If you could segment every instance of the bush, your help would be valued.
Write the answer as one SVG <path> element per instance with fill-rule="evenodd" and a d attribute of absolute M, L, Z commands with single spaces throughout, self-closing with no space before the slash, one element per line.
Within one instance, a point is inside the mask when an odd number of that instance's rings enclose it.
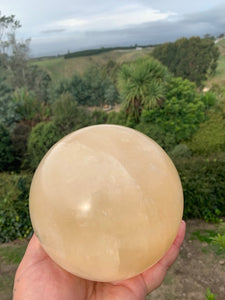
<path fill-rule="evenodd" d="M 126 114 L 124 110 L 120 110 L 119 112 L 113 111 L 109 113 L 108 114 L 107 124 L 113 124 L 126 126 L 127 122 L 127 118 Z"/>
<path fill-rule="evenodd" d="M 14 174 L 1 174 L 0 177 L 1 178 L 0 182 L 0 243 L 5 242 L 19 238 L 23 238 L 28 236 L 32 233 L 32 228 L 29 216 L 28 200 L 29 196 L 29 188 L 31 180 L 31 175 L 22 175 L 22 176 Z"/>
<path fill-rule="evenodd" d="M 209 118 L 206 122 L 202 123 L 198 131 L 194 134 L 190 143 L 188 143 L 188 144 L 192 151 L 196 154 L 206 155 L 217 152 L 221 152 L 225 151 L 225 117 L 223 113 L 221 112 L 218 112 L 214 113 L 210 113 Z"/>
<path fill-rule="evenodd" d="M 40 122 L 42 123 L 37 124 L 32 130 L 28 140 L 28 152 L 29 164 L 32 170 L 36 168 L 43 157 L 53 144 L 55 144 L 62 136 L 54 122 L 50 122 L 46 123 L 44 122 Z"/>
<path fill-rule="evenodd" d="M 187 145 L 183 144 L 179 144 L 175 146 L 172 150 L 172 151 L 169 152 L 169 154 L 172 159 L 181 158 L 190 158 L 192 154 L 192 153 L 190 149 Z"/>
<path fill-rule="evenodd" d="M 72 95 L 68 93 L 64 94 L 62 94 L 60 98 L 55 102 L 53 106 L 54 122 L 57 128 L 60 133 L 60 136 L 64 136 L 73 131 L 81 128 L 91 124 L 89 112 L 83 108 L 79 107 L 77 103 L 74 99 Z"/>
<path fill-rule="evenodd" d="M 225 178 L 225 160 L 224 156 L 212 159 L 194 158 L 186 160 L 176 160 L 174 161 L 180 175 L 183 187 L 184 195 L 184 217 L 188 219 L 193 218 L 197 218 L 204 219 L 207 221 L 217 221 L 221 216 L 225 216 L 225 204 L 224 206 L 225 192 L 224 186 Z"/>
<path fill-rule="evenodd" d="M 4 125 L 0 124 L 0 171 L 4 171 L 9 170 L 12 168 L 12 164 L 14 160 L 12 143 L 9 131 L 7 129 Z"/>
<path fill-rule="evenodd" d="M 215 93 L 210 91 L 208 92 L 207 92 L 203 95 L 202 95 L 201 99 L 203 103 L 204 103 L 206 108 L 209 108 L 215 105 L 217 101 L 217 98 Z"/>
<path fill-rule="evenodd" d="M 27 142 L 29 135 L 30 131 L 30 127 L 25 123 L 21 122 L 20 123 L 16 123 L 12 133 L 12 141 L 13 151 L 15 158 L 14 166 L 14 170 L 20 168 L 25 158 L 27 151 Z"/>
<path fill-rule="evenodd" d="M 97 109 L 93 111 L 91 115 L 91 123 L 94 125 L 100 124 L 104 124 L 108 122 L 107 121 L 108 116 L 107 112 L 101 110 L 97 110 Z"/>
<path fill-rule="evenodd" d="M 199 96 L 196 92 L 196 88 L 194 84 L 187 80 L 183 80 L 180 78 L 171 78 L 167 88 L 168 88 L 167 96 L 161 108 L 156 108 L 149 110 L 143 110 L 141 117 L 140 123 L 148 123 L 150 127 L 153 124 L 159 126 L 165 135 L 170 135 L 170 137 L 173 137 L 175 143 L 171 146 L 173 147 L 177 144 L 181 143 L 186 140 L 191 138 L 191 136 L 199 129 L 199 124 L 205 120 L 205 105 Z"/>
<path fill-rule="evenodd" d="M 169 132 L 164 132 L 166 131 L 159 126 L 159 125 L 151 123 L 145 122 L 143 119 L 136 127 L 136 129 L 141 132 L 148 136 L 158 143 L 161 147 L 167 151 L 171 150 L 176 144 L 175 136 Z"/>

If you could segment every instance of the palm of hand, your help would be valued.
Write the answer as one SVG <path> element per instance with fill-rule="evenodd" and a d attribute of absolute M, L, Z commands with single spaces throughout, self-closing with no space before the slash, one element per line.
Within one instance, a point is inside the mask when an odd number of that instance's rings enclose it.
<path fill-rule="evenodd" d="M 133 278 L 115 283 L 106 283 L 94 282 L 82 279 L 67 272 L 55 264 L 49 257 L 42 248 L 36 236 L 33 236 L 29 244 L 25 255 L 17 271 L 14 284 L 14 300 L 54 300 L 104 300 L 118 300 L 122 299 L 133 300 L 141 300 L 145 298 L 146 294 L 157 288 L 162 282 L 169 267 L 175 260 L 177 256 L 185 234 L 185 223 L 182 222 L 177 236 L 172 246 L 165 256 L 155 265 L 143 273 Z"/>

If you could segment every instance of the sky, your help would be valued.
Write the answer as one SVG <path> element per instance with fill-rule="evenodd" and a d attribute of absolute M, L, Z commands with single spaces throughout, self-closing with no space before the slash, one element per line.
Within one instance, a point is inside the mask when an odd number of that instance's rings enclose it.
<path fill-rule="evenodd" d="M 31 39 L 30 46 L 32 56 L 56 55 L 86 49 L 104 47 L 155 44 L 176 40 L 181 37 L 200 36 L 207 34 L 218 35 L 225 32 L 225 0 L 129 0 L 54 0 L 0 0 L 0 7 L 1 15 L 9 15 L 14 14 L 20 22 L 22 26 L 17 33 L 17 38 L 20 40 Z"/>

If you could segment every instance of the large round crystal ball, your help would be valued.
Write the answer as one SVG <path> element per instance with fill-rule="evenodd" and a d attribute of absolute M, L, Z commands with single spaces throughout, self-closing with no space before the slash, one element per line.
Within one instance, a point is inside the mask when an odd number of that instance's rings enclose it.
<path fill-rule="evenodd" d="M 121 126 L 111 125 L 99 125 L 87 127 L 69 134 L 53 146 L 44 157 L 36 171 L 31 185 L 30 196 L 30 213 L 34 231 L 48 255 L 61 267 L 77 276 L 96 281 L 116 281 L 132 277 L 142 272 L 157 262 L 170 247 L 176 236 L 182 218 L 183 208 L 183 196 L 181 183 L 177 172 L 171 160 L 158 144 L 144 135 L 132 129 Z"/>

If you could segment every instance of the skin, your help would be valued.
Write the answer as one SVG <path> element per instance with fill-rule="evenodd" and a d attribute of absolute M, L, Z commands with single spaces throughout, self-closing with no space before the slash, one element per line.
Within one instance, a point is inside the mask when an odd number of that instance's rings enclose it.
<path fill-rule="evenodd" d="M 177 235 L 171 247 L 162 259 L 156 264 L 141 274 L 131 279 L 113 283 L 102 283 L 89 281 L 75 276 L 67 272 L 54 263 L 44 251 L 35 235 L 34 234 L 28 246 L 25 254 L 17 270 L 14 283 L 13 298 L 15 300 L 72 300 L 144 300 L 147 294 L 151 292 L 160 286 L 164 278 L 169 267 L 175 262 L 185 235 L 185 222 L 182 221 Z"/>

